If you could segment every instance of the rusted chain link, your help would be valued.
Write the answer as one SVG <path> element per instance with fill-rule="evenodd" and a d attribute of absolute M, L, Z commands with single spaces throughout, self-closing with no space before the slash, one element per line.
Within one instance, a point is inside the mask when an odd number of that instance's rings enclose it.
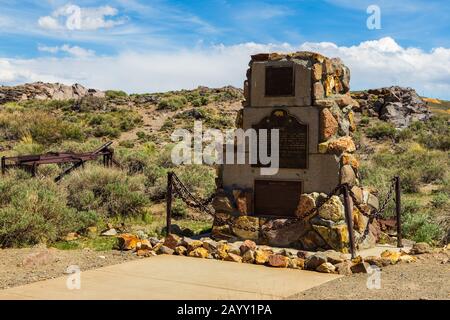
<path fill-rule="evenodd" d="M 174 193 L 177 195 L 190 207 L 198 209 L 207 213 L 214 216 L 214 212 L 208 206 L 214 198 L 215 194 L 213 194 L 205 200 L 201 200 L 194 196 L 180 180 L 175 173 L 174 175 L 173 173 L 172 187 L 173 185 Z"/>

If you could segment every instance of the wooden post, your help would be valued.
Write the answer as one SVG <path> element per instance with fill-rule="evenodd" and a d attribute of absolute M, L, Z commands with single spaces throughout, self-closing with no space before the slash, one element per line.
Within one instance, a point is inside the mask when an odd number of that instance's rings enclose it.
<path fill-rule="evenodd" d="M 348 185 L 345 184 L 343 187 L 344 199 L 345 216 L 349 234 L 350 247 L 350 251 L 352 259 L 355 258 L 355 245 L 353 229 L 352 209 L 350 206 L 350 198 L 349 194 Z"/>
<path fill-rule="evenodd" d="M 167 181 L 166 202 L 166 229 L 167 235 L 171 233 L 171 224 L 172 204 L 172 199 L 173 195 L 172 194 L 173 176 L 173 172 L 169 171 L 167 175 Z"/>
<path fill-rule="evenodd" d="M 395 190 L 396 210 L 396 215 L 397 235 L 397 245 L 398 249 L 403 247 L 402 242 L 401 220 L 401 196 L 400 177 L 396 175 L 395 180 Z"/>
<path fill-rule="evenodd" d="M 1 159 L 1 173 L 4 174 L 6 173 L 6 158 L 4 155 Z"/>

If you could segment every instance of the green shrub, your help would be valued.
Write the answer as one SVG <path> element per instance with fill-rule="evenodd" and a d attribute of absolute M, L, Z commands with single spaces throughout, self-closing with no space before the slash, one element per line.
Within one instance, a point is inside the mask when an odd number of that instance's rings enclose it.
<path fill-rule="evenodd" d="M 402 231 L 408 239 L 411 239 L 417 242 L 423 242 L 432 243 L 440 239 L 442 232 L 439 226 L 431 220 L 429 214 L 422 212 L 418 212 L 414 214 L 406 214 L 403 219 L 404 219 L 402 226 Z"/>
<path fill-rule="evenodd" d="M 68 191 L 68 202 L 70 206 L 80 210 L 94 210 L 106 216 L 132 216 L 142 214 L 145 208 L 149 203 L 148 197 L 145 193 L 145 177 L 141 175 L 128 176 L 124 172 L 114 169 L 91 165 L 82 170 L 77 171 L 64 178 L 64 184 Z"/>
<path fill-rule="evenodd" d="M 185 97 L 181 96 L 174 96 L 169 98 L 163 99 L 158 103 L 157 108 L 159 110 L 168 109 L 172 111 L 175 111 L 181 109 L 187 105 L 187 100 Z"/>
<path fill-rule="evenodd" d="M 124 140 L 119 142 L 119 146 L 127 148 L 133 148 L 134 146 L 134 142 L 131 140 Z"/>
<path fill-rule="evenodd" d="M 216 186 L 215 183 L 215 170 L 211 167 L 203 165 L 185 165 L 177 167 L 175 171 L 178 176 L 183 183 L 192 193 L 201 198 L 206 198 L 214 192 Z"/>
<path fill-rule="evenodd" d="M 435 194 L 432 199 L 431 204 L 434 208 L 441 208 L 445 206 L 449 201 L 449 195 L 443 192 L 438 192 L 440 193 Z"/>
<path fill-rule="evenodd" d="M 378 139 L 383 139 L 387 138 L 394 139 L 396 136 L 397 131 L 393 125 L 389 123 L 385 122 L 378 122 L 366 129 L 366 133 L 368 137 Z"/>
<path fill-rule="evenodd" d="M 361 126 L 362 125 L 366 125 L 370 123 L 370 118 L 367 116 L 363 116 L 360 121 Z"/>
<path fill-rule="evenodd" d="M 9 177 L 13 183 L 2 183 L 1 189 L 5 192 L 2 198 L 2 206 L 0 209 L 0 246 L 4 247 L 30 245 L 42 242 L 50 242 L 55 241 L 69 232 L 78 231 L 82 230 L 94 224 L 98 221 L 98 217 L 96 213 L 91 211 L 78 211 L 67 206 L 66 195 L 57 185 L 50 180 L 46 179 L 16 179 L 13 177 Z"/>
<path fill-rule="evenodd" d="M 183 218 L 187 216 L 188 210 L 187 212 L 187 208 L 186 204 L 180 199 L 176 198 L 175 199 L 172 204 L 172 213 L 173 217 L 178 218 Z"/>
<path fill-rule="evenodd" d="M 402 209 L 402 231 L 404 236 L 409 239 L 419 242 L 425 242 L 432 243 L 440 239 L 442 232 L 438 224 L 434 221 L 432 211 L 428 210 L 415 199 L 409 199 L 407 198 L 403 200 Z"/>
<path fill-rule="evenodd" d="M 120 90 L 108 90 L 105 92 L 106 98 L 111 99 L 127 97 L 129 95 L 125 92 Z"/>

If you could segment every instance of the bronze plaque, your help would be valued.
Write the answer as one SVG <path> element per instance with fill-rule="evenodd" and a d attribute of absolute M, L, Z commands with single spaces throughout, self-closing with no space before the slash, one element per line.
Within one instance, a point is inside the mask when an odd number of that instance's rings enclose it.
<path fill-rule="evenodd" d="M 267 145 L 268 154 L 271 155 L 271 134 L 270 129 L 279 129 L 279 168 L 295 168 L 306 169 L 308 166 L 308 127 L 306 124 L 302 124 L 296 117 L 289 115 L 287 111 L 283 110 L 275 110 L 267 117 L 252 127 L 258 131 L 260 129 L 268 129 L 267 138 L 268 147 Z M 261 167 L 262 165 L 258 162 L 257 166 Z"/>
<path fill-rule="evenodd" d="M 265 70 L 265 96 L 269 97 L 286 96 L 294 96 L 294 76 L 293 67 L 268 66 Z"/>
<path fill-rule="evenodd" d="M 298 204 L 299 196 L 302 191 L 302 183 L 299 181 L 288 181 L 266 180 L 255 180 L 255 189 L 254 214 L 258 216 L 269 216 L 290 217 L 295 216 L 296 209 Z"/>

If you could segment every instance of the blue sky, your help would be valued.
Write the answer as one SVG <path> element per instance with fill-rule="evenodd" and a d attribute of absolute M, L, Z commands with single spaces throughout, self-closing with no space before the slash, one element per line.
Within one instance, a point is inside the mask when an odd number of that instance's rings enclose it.
<path fill-rule="evenodd" d="M 306 0 L 260 1 L 203 0 L 189 1 L 170 0 L 142 1 L 138 0 L 90 1 L 73 0 L 21 1 L 0 0 L 0 84 L 6 85 L 39 80 L 47 81 L 76 82 L 99 88 L 118 88 L 133 92 L 166 90 L 194 87 L 198 85 L 220 86 L 229 84 L 240 86 L 250 54 L 260 51 L 291 51 L 308 49 L 339 57 L 353 70 L 352 89 L 358 89 L 395 84 L 415 87 L 421 94 L 450 98 L 450 5 L 448 1 L 370 1 L 332 0 L 320 1 Z M 378 5 L 381 15 L 381 29 L 367 29 L 366 22 L 369 16 L 366 10 L 369 5 Z M 72 20 L 78 11 L 80 20 Z"/>

